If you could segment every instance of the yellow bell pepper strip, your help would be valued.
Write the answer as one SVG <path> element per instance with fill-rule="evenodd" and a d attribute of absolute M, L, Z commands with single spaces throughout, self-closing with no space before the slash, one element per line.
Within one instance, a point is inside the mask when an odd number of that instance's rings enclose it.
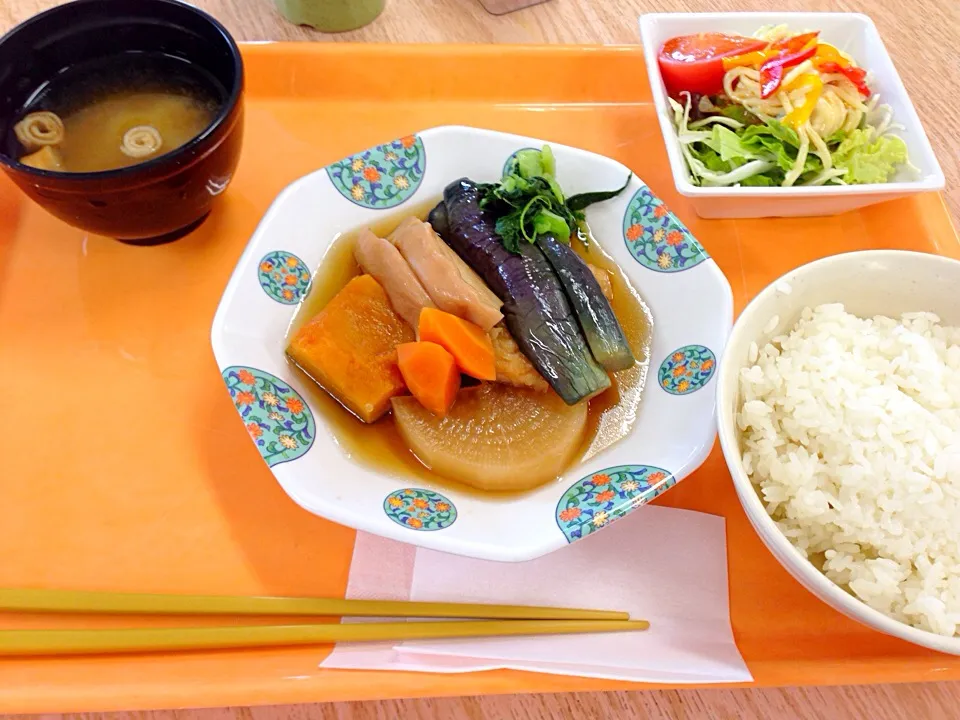
<path fill-rule="evenodd" d="M 783 82 L 780 89 L 787 92 L 791 92 L 801 87 L 805 82 L 806 76 L 812 72 L 816 74 L 816 71 L 811 69 L 810 71 L 801 73 L 792 78 L 789 82 Z"/>
<path fill-rule="evenodd" d="M 824 43 L 819 43 L 816 48 L 816 52 L 812 60 L 814 66 L 818 68 L 823 63 L 835 63 L 840 67 L 846 67 L 850 65 L 849 61 L 841 55 L 838 49 L 831 45 Z"/>
<path fill-rule="evenodd" d="M 762 49 L 730 57 L 724 57 L 722 61 L 724 72 L 736 67 L 758 67 L 773 54 L 767 49 Z"/>
<path fill-rule="evenodd" d="M 807 87 L 807 91 L 801 103 L 793 108 L 783 119 L 783 123 L 797 130 L 809 119 L 822 94 L 823 82 L 818 74 L 812 73 L 802 76 L 802 81 L 797 88 Z"/>

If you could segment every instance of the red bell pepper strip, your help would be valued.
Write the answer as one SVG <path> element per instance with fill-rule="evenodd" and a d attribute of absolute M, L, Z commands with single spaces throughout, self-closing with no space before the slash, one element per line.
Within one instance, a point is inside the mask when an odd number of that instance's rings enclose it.
<path fill-rule="evenodd" d="M 816 44 L 795 52 L 783 53 L 764 62 L 760 68 L 760 75 L 761 97 L 765 99 L 776 93 L 780 86 L 783 78 L 785 69 L 797 65 L 814 56 L 816 52 Z"/>
<path fill-rule="evenodd" d="M 762 49 L 756 50 L 738 55 L 725 57 L 721 60 L 725 71 L 735 67 L 747 66 L 752 67 L 759 67 L 768 60 L 782 54 L 798 52 L 802 50 L 809 44 L 817 39 L 820 31 L 818 31 L 782 39 L 769 44 Z"/>
<path fill-rule="evenodd" d="M 760 73 L 761 97 L 766 99 L 775 93 L 782 83 L 783 75 L 783 65 L 779 64 L 766 65 L 772 61 L 767 61 L 761 66 Z"/>
<path fill-rule="evenodd" d="M 820 64 L 818 69 L 825 73 L 838 73 L 843 75 L 854 84 L 860 94 L 868 98 L 873 93 L 865 81 L 866 72 L 863 68 L 847 66 L 846 67 L 834 62 L 825 62 Z"/>
<path fill-rule="evenodd" d="M 770 45 L 770 49 L 777 50 L 782 50 L 788 53 L 793 53 L 801 51 L 810 43 L 816 40 L 819 35 L 819 31 L 815 31 L 781 39 L 775 42 Z"/>

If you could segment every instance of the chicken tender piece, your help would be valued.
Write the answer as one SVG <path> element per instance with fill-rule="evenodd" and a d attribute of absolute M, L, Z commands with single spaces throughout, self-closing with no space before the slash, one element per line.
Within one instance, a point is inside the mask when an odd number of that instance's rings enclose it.
<path fill-rule="evenodd" d="M 527 387 L 540 392 L 546 392 L 549 388 L 547 381 L 542 377 L 529 360 L 522 352 L 504 325 L 496 325 L 489 333 L 494 347 L 496 366 L 496 381 L 502 383 L 518 387 Z"/>

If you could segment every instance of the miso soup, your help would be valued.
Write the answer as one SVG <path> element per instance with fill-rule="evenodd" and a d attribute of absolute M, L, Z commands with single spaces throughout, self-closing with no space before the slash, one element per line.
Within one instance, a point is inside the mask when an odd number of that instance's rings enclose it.
<path fill-rule="evenodd" d="M 22 163 L 43 169 L 65 172 L 93 172 L 117 169 L 152 160 L 183 146 L 209 127 L 226 98 L 226 91 L 211 75 L 184 60 L 157 53 L 125 53 L 100 60 L 68 67 L 40 88 L 26 105 L 7 142 Z"/>

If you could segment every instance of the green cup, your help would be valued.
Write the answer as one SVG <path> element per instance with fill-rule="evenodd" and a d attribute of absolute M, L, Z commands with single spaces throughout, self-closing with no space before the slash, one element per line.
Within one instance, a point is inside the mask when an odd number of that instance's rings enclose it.
<path fill-rule="evenodd" d="M 340 32 L 356 29 L 372 22 L 383 10 L 386 0 L 275 0 L 278 10 L 288 21 L 300 25 L 307 25 L 324 32 Z"/>

